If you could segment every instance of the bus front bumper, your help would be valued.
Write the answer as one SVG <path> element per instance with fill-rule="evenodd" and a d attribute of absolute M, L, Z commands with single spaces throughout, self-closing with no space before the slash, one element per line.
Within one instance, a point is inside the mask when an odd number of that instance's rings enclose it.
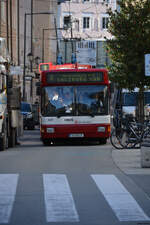
<path fill-rule="evenodd" d="M 41 129 L 40 130 L 42 139 L 59 139 L 76 138 L 80 138 L 84 139 L 89 138 L 94 139 L 105 138 L 109 138 L 110 136 L 110 124 L 103 124 L 81 125 L 82 124 L 78 125 L 56 125 L 55 126 L 49 125 L 41 125 Z"/>

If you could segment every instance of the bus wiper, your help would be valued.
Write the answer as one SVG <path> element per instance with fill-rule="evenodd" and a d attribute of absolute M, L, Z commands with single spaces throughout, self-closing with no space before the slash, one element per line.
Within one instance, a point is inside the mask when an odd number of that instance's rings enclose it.
<path fill-rule="evenodd" d="M 88 113 L 88 115 L 92 116 L 90 117 L 94 117 L 96 116 L 92 113 Z"/>
<path fill-rule="evenodd" d="M 57 113 L 56 117 L 57 115 L 57 118 L 63 117 L 61 116 L 64 116 L 64 113 Z"/>
<path fill-rule="evenodd" d="M 80 111 L 79 116 L 81 115 L 84 116 L 82 115 L 94 117 L 96 116 L 92 113 L 85 113 L 81 112 Z"/>

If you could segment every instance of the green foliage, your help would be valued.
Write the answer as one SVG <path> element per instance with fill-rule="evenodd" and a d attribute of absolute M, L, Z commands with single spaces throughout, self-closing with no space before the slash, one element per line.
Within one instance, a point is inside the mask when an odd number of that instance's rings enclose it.
<path fill-rule="evenodd" d="M 146 85 L 150 86 L 150 78 L 145 76 L 145 62 L 144 55 L 150 52 L 150 0 L 121 0 L 119 4 L 121 10 L 113 12 L 110 8 L 108 11 L 110 18 L 109 26 L 108 30 L 114 38 L 110 39 L 106 39 L 107 46 L 107 50 L 110 58 L 111 58 L 112 64 L 109 68 L 109 73 L 110 79 L 116 83 L 121 87 L 128 88 L 132 90 L 136 87 L 142 88 Z"/>

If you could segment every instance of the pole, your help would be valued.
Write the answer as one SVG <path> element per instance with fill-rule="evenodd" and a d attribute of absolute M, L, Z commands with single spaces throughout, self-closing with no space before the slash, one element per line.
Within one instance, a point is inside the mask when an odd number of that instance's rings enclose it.
<path fill-rule="evenodd" d="M 72 18 L 71 20 L 71 41 L 72 53 L 74 53 L 73 44 L 73 36 L 72 23 Z"/>
<path fill-rule="evenodd" d="M 49 28 L 43 29 L 42 34 L 42 61 L 43 63 L 45 59 L 44 55 L 45 57 L 45 48 L 44 50 L 45 44 L 45 31 L 49 31 L 48 30 L 50 31 L 55 29 L 56 33 L 57 48 L 58 53 L 59 52 L 58 37 L 57 29 L 58 30 L 62 30 L 65 28 L 57 28 L 55 25 L 55 28 Z"/>
<path fill-rule="evenodd" d="M 10 0 L 10 39 L 11 45 L 10 43 L 11 53 L 11 61 L 13 61 L 13 45 L 12 32 L 12 0 Z"/>
<path fill-rule="evenodd" d="M 57 63 L 57 58 L 60 52 L 59 49 L 58 37 L 57 28 L 56 22 L 56 18 L 54 18 L 55 29 L 56 35 L 57 44 L 56 55 L 56 61 Z"/>
<path fill-rule="evenodd" d="M 31 0 L 31 53 L 33 56 L 33 42 L 32 44 L 33 36 L 33 29 L 32 31 L 33 25 L 33 0 Z M 30 69 L 32 73 L 33 65 L 31 60 Z"/>
<path fill-rule="evenodd" d="M 25 89 L 26 83 L 25 82 L 26 68 L 26 18 L 27 14 L 25 12 L 24 21 L 24 61 L 23 76 L 23 99 L 25 102 Z"/>
<path fill-rule="evenodd" d="M 18 36 L 17 40 L 18 46 L 18 65 L 20 65 L 20 11 L 19 7 L 20 9 L 19 0 L 17 0 L 17 22 L 18 20 L 17 25 L 17 30 Z"/>
<path fill-rule="evenodd" d="M 8 13 L 8 0 L 6 2 L 6 29 L 7 43 L 7 48 L 9 52 L 9 26 Z"/>
<path fill-rule="evenodd" d="M 44 33 L 45 29 L 43 29 L 42 34 L 42 61 L 44 64 L 44 43 L 45 45 L 44 40 Z"/>
<path fill-rule="evenodd" d="M 1 35 L 1 18 L 2 20 L 1 15 L 1 1 L 0 4 L 0 37 Z"/>
<path fill-rule="evenodd" d="M 67 40 L 65 40 L 65 64 L 67 61 Z"/>
<path fill-rule="evenodd" d="M 25 94 L 25 90 L 26 86 L 25 88 L 26 84 L 25 82 L 26 70 L 26 19 L 27 15 L 31 15 L 31 13 L 25 13 L 24 16 L 24 61 L 23 76 L 23 98 L 24 102 L 26 100 L 25 96 L 26 98 Z M 34 12 L 36 13 L 32 13 L 32 15 L 42 15 L 42 14 L 46 15 L 53 14 L 52 12 Z"/>

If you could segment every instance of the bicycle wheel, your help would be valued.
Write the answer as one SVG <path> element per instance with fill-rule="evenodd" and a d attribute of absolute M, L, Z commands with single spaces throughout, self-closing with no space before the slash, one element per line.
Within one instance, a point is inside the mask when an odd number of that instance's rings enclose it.
<path fill-rule="evenodd" d="M 121 136 L 117 134 L 116 129 L 113 129 L 110 136 L 110 141 L 113 147 L 115 147 L 117 149 L 123 149 L 123 147 L 120 142 L 120 137 L 118 136 Z"/>
<path fill-rule="evenodd" d="M 150 138 L 150 124 L 149 127 L 148 125 L 144 131 L 143 136 L 143 140 L 147 138 Z"/>
<path fill-rule="evenodd" d="M 128 132 L 127 130 L 122 130 L 122 132 L 120 136 L 120 143 L 123 147 L 125 149 L 135 148 L 136 145 L 140 143 L 138 141 L 137 139 L 132 132 Z"/>

